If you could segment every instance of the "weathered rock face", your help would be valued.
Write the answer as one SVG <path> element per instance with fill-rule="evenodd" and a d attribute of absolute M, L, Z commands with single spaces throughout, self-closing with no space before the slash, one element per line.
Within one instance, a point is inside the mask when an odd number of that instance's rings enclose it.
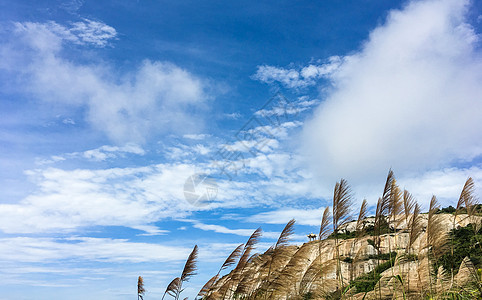
<path fill-rule="evenodd" d="M 374 236 L 364 236 L 357 238 L 342 240 L 329 239 L 321 241 L 312 241 L 299 246 L 290 246 L 282 249 L 276 254 L 269 250 L 261 255 L 253 256 L 241 274 L 236 274 L 232 272 L 220 279 L 214 288 L 212 299 L 224 299 L 220 295 L 224 295 L 225 299 L 231 299 L 235 294 L 250 295 L 254 298 L 256 293 L 264 293 L 268 299 L 296 299 L 305 294 L 319 295 L 335 291 L 342 280 L 346 286 L 352 280 L 364 274 L 371 272 L 383 260 L 377 259 L 377 254 L 388 254 L 393 252 L 418 255 L 419 259 L 415 261 L 405 260 L 397 260 L 394 267 L 390 268 L 383 273 L 380 282 L 385 283 L 382 288 L 378 289 L 376 294 L 372 292 L 365 295 L 351 295 L 356 298 L 365 296 L 365 299 L 379 297 L 383 294 L 388 298 L 396 297 L 396 275 L 400 274 L 409 285 L 410 291 L 419 291 L 428 286 L 426 274 L 429 270 L 430 265 L 426 257 L 427 247 L 427 240 L 426 229 L 428 216 L 423 213 L 420 217 L 422 228 L 420 234 L 410 248 L 407 247 L 409 240 L 406 223 L 404 219 L 388 223 L 394 233 L 383 234 L 379 238 L 379 249 L 374 249 Z M 446 234 L 455 226 L 465 226 L 474 221 L 466 215 L 458 215 L 454 222 L 454 216 L 449 214 L 436 215 L 443 229 L 441 234 Z M 355 230 L 356 222 L 349 222 L 342 229 L 346 232 Z M 374 224 L 374 218 L 367 218 L 365 222 L 366 226 Z M 342 270 L 337 277 L 337 269 Z M 339 259 L 337 259 L 337 248 Z"/>

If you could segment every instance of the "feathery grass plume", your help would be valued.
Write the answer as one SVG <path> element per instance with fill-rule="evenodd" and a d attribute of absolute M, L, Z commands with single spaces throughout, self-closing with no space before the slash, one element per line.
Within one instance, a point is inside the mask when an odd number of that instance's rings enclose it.
<path fill-rule="evenodd" d="M 473 179 L 469 177 L 466 182 L 461 196 L 463 196 L 465 205 L 469 219 L 470 223 L 472 223 L 473 228 L 475 233 L 477 233 L 481 227 L 481 223 L 475 218 L 474 217 L 477 213 L 477 208 L 478 200 L 475 196 L 474 193 L 475 187 Z"/>
<path fill-rule="evenodd" d="M 394 229 L 397 227 L 397 218 L 402 211 L 402 193 L 395 179 L 393 179 L 391 183 L 389 202 L 389 215 L 393 223 Z"/>
<path fill-rule="evenodd" d="M 471 207 L 476 204 L 476 199 L 474 195 L 474 191 L 475 187 L 473 179 L 470 176 L 466 181 L 460 195 L 459 199 L 457 203 L 456 211 L 456 215 L 459 212 L 463 205 L 465 205 L 468 214 L 470 215 L 469 211 L 471 211 Z"/>
<path fill-rule="evenodd" d="M 234 274 L 230 275 L 232 276 L 226 278 L 224 281 L 224 282 L 217 290 L 220 296 L 219 299 L 225 299 L 225 298 L 229 291 L 231 286 L 233 285 L 233 281 Z M 216 291 L 211 294 L 208 295 L 208 297 L 209 298 L 213 298 L 209 296 L 212 296 Z"/>
<path fill-rule="evenodd" d="M 330 211 L 329 207 L 326 207 L 323 214 L 322 220 L 320 225 L 320 229 L 318 237 L 318 241 L 319 239 L 320 241 L 324 239 L 329 235 L 330 215 Z"/>
<path fill-rule="evenodd" d="M 273 251 L 269 265 L 266 280 L 266 282 L 269 286 L 270 282 L 270 277 L 273 265 L 273 263 L 277 262 L 276 259 L 284 254 L 284 249 L 288 244 L 289 240 L 291 236 L 294 232 L 294 229 L 295 219 L 291 219 L 286 225 L 280 235 L 273 249 Z M 265 294 L 265 299 L 267 299 L 267 296 L 269 292 L 269 289 Z"/>
<path fill-rule="evenodd" d="M 465 206 L 470 219 L 469 211 L 472 212 L 474 211 L 466 206 L 473 206 L 470 204 L 475 204 L 474 189 L 474 184 L 473 180 L 470 176 L 466 181 L 459 197 L 454 214 L 452 221 L 452 229 L 456 229 L 457 217 L 465 204 Z M 455 271 L 455 267 L 453 263 L 453 258 L 451 261 L 451 279 L 452 277 L 451 286 L 454 282 Z M 450 244 L 452 259 L 454 256 L 454 238 L 452 235 Z M 474 229 L 479 229 L 475 226 L 473 226 Z"/>
<path fill-rule="evenodd" d="M 415 206 L 414 207 L 413 212 L 409 218 L 408 225 L 408 229 L 409 237 L 406 249 L 406 252 L 410 254 L 411 249 L 413 245 L 421 233 L 422 231 L 422 224 L 419 216 L 420 214 L 420 208 L 419 204 L 415 202 Z"/>
<path fill-rule="evenodd" d="M 374 245 L 377 251 L 378 252 L 379 252 L 381 239 L 380 241 L 381 230 L 382 220 L 384 218 L 384 214 L 383 212 L 385 205 L 385 203 L 382 197 L 380 197 L 377 202 L 374 225 Z"/>
<path fill-rule="evenodd" d="M 254 265 L 249 262 L 243 274 L 242 279 L 235 291 L 235 295 L 239 296 L 243 295 L 249 298 L 264 298 L 270 282 L 266 280 L 273 259 L 274 247 L 276 245 L 272 245 L 271 247 L 262 254 L 256 257 L 253 261 Z"/>
<path fill-rule="evenodd" d="M 382 275 L 378 282 L 377 282 L 375 286 L 374 291 L 378 290 L 378 299 L 400 299 L 396 297 L 395 298 L 394 292 L 391 287 L 393 286 L 393 282 L 396 281 L 396 278 L 390 275 Z M 368 297 L 371 298 L 373 297 Z"/>
<path fill-rule="evenodd" d="M 431 275 L 431 266 L 432 260 L 430 256 L 432 254 L 433 258 L 435 261 L 442 255 L 445 250 L 446 242 L 447 237 L 445 232 L 439 215 L 436 215 L 436 213 L 439 209 L 439 205 L 437 200 L 435 196 L 433 196 L 430 202 L 430 206 L 428 214 L 427 226 L 426 233 L 426 244 L 425 246 L 427 250 L 427 260 L 429 275 L 430 295 L 433 295 L 433 288 Z"/>
<path fill-rule="evenodd" d="M 212 293 L 207 297 L 206 296 L 206 300 L 219 300 L 224 299 L 224 296 L 222 292 L 220 291 L 216 291 Z"/>
<path fill-rule="evenodd" d="M 241 256 L 243 250 L 244 244 L 240 244 L 228 257 L 225 261 L 221 267 L 219 273 L 218 271 L 218 275 L 223 270 L 235 264 L 237 259 Z"/>
<path fill-rule="evenodd" d="M 393 227 L 393 231 L 395 234 L 397 228 L 402 220 L 403 219 L 398 217 L 402 214 L 402 207 L 403 203 L 402 198 L 402 193 L 397 183 L 395 178 L 391 182 L 390 194 L 389 199 L 388 212 L 390 221 Z M 389 254 L 391 252 L 390 238 L 389 240 Z"/>
<path fill-rule="evenodd" d="M 268 265 L 270 261 L 274 246 L 271 246 L 265 253 L 261 254 L 255 254 L 250 257 L 243 273 L 242 278 L 237 287 L 234 294 L 241 296 L 242 295 L 249 298 L 259 291 L 263 283 L 261 279 L 266 277 Z"/>
<path fill-rule="evenodd" d="M 223 286 L 223 300 L 230 291 L 232 286 L 235 291 L 237 289 L 237 285 L 241 280 L 244 269 L 250 257 L 251 253 L 254 249 L 260 238 L 262 234 L 262 229 L 258 227 L 249 238 L 244 247 L 243 252 L 235 268 L 232 273 L 233 274 L 231 280 Z"/>
<path fill-rule="evenodd" d="M 295 297 L 299 292 L 299 285 L 301 278 L 300 278 L 304 269 L 304 266 L 310 262 L 309 258 L 314 244 L 305 244 L 298 249 L 277 277 L 273 281 L 271 285 L 273 289 L 272 296 L 276 299 L 286 298 L 289 299 Z"/>
<path fill-rule="evenodd" d="M 437 259 L 446 251 L 447 241 L 447 234 L 439 214 L 438 216 L 436 213 L 439 209 L 439 205 L 437 200 L 435 196 L 433 196 L 430 203 L 430 207 L 428 215 L 427 228 L 427 246 L 431 246 L 431 251 L 435 259 Z"/>
<path fill-rule="evenodd" d="M 363 231 L 364 223 L 365 218 L 366 220 L 367 214 L 367 201 L 368 200 L 364 199 L 360 208 L 360 209 L 355 229 L 357 233 L 357 235 Z"/>
<path fill-rule="evenodd" d="M 252 250 L 254 250 L 255 246 L 258 242 L 262 234 L 262 229 L 258 227 L 249 238 L 245 245 L 243 249 L 243 252 L 241 256 L 235 269 L 240 270 L 244 267 L 247 262 L 249 257 L 250 257 Z"/>
<path fill-rule="evenodd" d="M 386 217 L 389 213 L 390 209 L 390 200 L 392 184 L 394 177 L 393 171 L 390 169 L 388 173 L 382 196 L 378 199 L 377 204 L 375 217 L 374 230 L 374 246 L 377 252 L 377 266 L 381 265 L 380 264 L 380 258 L 379 260 L 381 249 L 380 250 L 381 243 L 381 239 L 382 229 L 386 222 Z M 378 295 L 381 299 L 381 289 L 378 283 Z"/>
<path fill-rule="evenodd" d="M 208 295 L 201 299 L 206 300 L 217 300 L 222 299 L 222 293 L 221 293 L 218 291 L 213 291 L 212 293 Z"/>
<path fill-rule="evenodd" d="M 322 220 L 321 219 L 320 229 L 318 237 L 318 252 L 317 259 L 319 259 L 319 263 L 318 264 L 320 267 L 320 273 L 323 273 L 323 265 L 321 259 L 321 254 L 323 245 L 322 240 L 326 239 L 327 238 L 329 234 L 330 222 L 331 215 L 330 214 L 330 208 L 326 207 L 323 213 Z M 323 286 L 323 277 L 321 277 L 321 283 Z"/>
<path fill-rule="evenodd" d="M 145 293 L 144 282 L 142 277 L 140 275 L 138 278 L 137 286 L 137 290 L 138 300 L 140 299 L 142 300 Z"/>
<path fill-rule="evenodd" d="M 200 297 L 202 299 L 211 289 L 214 285 L 218 278 L 218 274 L 214 276 L 201 288 L 201 289 L 196 297 Z"/>
<path fill-rule="evenodd" d="M 335 233 L 337 233 L 340 227 L 347 223 L 350 217 L 352 201 L 352 195 L 350 187 L 345 179 L 341 179 L 339 183 L 338 181 L 335 186 L 333 200 L 333 228 Z"/>
<path fill-rule="evenodd" d="M 380 237 L 382 233 L 382 229 L 384 224 L 386 224 L 386 220 L 385 218 L 388 206 L 388 201 L 387 201 L 382 197 L 380 197 L 377 202 L 376 213 L 375 212 L 374 233 L 374 244 L 377 251 L 378 253 L 380 250 L 380 245 L 381 241 Z"/>
<path fill-rule="evenodd" d="M 291 236 L 294 232 L 294 229 L 295 219 L 291 219 L 284 228 L 280 235 L 274 248 L 274 250 L 287 245 Z"/>
<path fill-rule="evenodd" d="M 364 221 L 367 215 L 367 201 L 368 200 L 364 199 L 361 204 L 356 224 L 355 229 L 355 238 L 351 244 L 351 248 L 350 253 L 353 253 L 355 250 L 359 239 L 362 235 L 364 230 Z M 362 247 L 360 247 L 357 252 L 355 256 L 350 262 L 350 268 L 349 266 L 350 274 L 350 283 L 353 279 L 354 267 L 354 265 L 359 258 L 361 253 Z"/>
<path fill-rule="evenodd" d="M 450 281 L 450 277 L 447 273 L 443 266 L 439 266 L 439 267 L 436 273 L 435 282 L 435 290 L 437 295 L 443 294 L 444 293 L 449 289 L 450 285 L 449 286 Z"/>
<path fill-rule="evenodd" d="M 212 278 L 216 278 L 216 280 L 218 279 L 221 272 L 223 270 L 235 264 L 237 259 L 241 256 L 243 249 L 244 244 L 240 244 L 228 257 L 222 265 L 217 274 Z M 210 289 L 214 286 L 216 282 L 213 282 L 206 293 L 209 293 Z"/>
<path fill-rule="evenodd" d="M 413 196 L 406 190 L 404 190 L 403 195 L 403 209 L 405 217 L 405 224 L 407 228 L 408 226 L 408 224 L 410 216 L 411 215 L 415 205 L 415 200 Z"/>
<path fill-rule="evenodd" d="M 478 219 L 473 217 L 477 215 L 477 208 L 478 200 L 474 194 L 475 187 L 473 179 L 469 177 L 466 182 L 459 198 L 459 202 L 462 200 L 467 212 L 469 218 L 470 224 L 471 222 L 475 233 L 479 231 L 482 225 Z M 457 205 L 459 206 L 459 203 Z"/>
<path fill-rule="evenodd" d="M 431 277 L 432 270 L 431 265 L 426 256 L 422 256 L 419 251 L 417 262 L 417 269 L 416 267 L 417 276 L 416 289 L 420 294 L 418 298 L 421 299 L 429 299 L 428 297 L 430 294 L 430 286 L 429 282 Z M 420 251 L 422 248 L 420 246 Z"/>
<path fill-rule="evenodd" d="M 215 278 L 215 282 L 213 282 L 205 293 L 208 294 L 213 286 L 214 286 L 222 270 L 223 270 L 235 264 L 237 259 L 242 253 L 244 244 L 240 244 L 228 257 L 222 265 L 218 272 L 213 278 Z"/>
<path fill-rule="evenodd" d="M 198 253 L 198 247 L 196 244 L 194 248 L 192 251 L 187 260 L 181 276 L 181 281 L 184 282 L 188 281 L 190 278 L 196 274 L 195 272 L 197 268 L 196 266 Z"/>
<path fill-rule="evenodd" d="M 465 287 L 477 292 L 472 294 L 473 298 L 482 299 L 482 280 L 481 275 L 475 267 L 472 261 L 467 257 L 465 257 L 462 262 L 460 266 L 458 277 L 459 277 L 459 284 L 465 286 Z M 464 268 L 466 272 L 461 272 Z"/>
<path fill-rule="evenodd" d="M 235 295 L 244 295 L 249 298 L 255 289 L 257 285 L 257 278 L 259 275 L 260 271 L 260 267 L 264 266 L 262 262 L 259 267 L 257 266 L 250 266 L 246 267 L 242 275 L 242 277 L 236 287 L 236 289 L 234 292 Z"/>
<path fill-rule="evenodd" d="M 354 281 L 355 266 L 357 262 L 361 259 L 366 249 L 366 247 L 360 246 L 356 251 L 356 246 L 358 242 L 358 238 L 355 238 L 353 242 L 352 241 L 351 249 L 350 253 L 355 253 L 355 255 L 350 257 L 351 259 L 349 267 L 349 277 L 350 283 L 353 279 Z"/>
<path fill-rule="evenodd" d="M 179 289 L 180 283 L 181 283 L 181 279 L 178 277 L 177 277 L 171 281 L 168 285 L 162 298 L 163 300 L 166 294 L 167 294 L 173 297 L 176 297 L 176 294 Z"/>
<path fill-rule="evenodd" d="M 345 179 L 341 179 L 340 182 L 337 182 L 334 189 L 333 204 L 333 231 L 335 235 L 335 252 L 337 263 L 337 270 L 336 272 L 337 278 L 340 282 L 339 288 L 342 288 L 344 284 L 341 269 L 341 264 L 339 251 L 338 244 L 338 239 L 337 235 L 340 227 L 347 223 L 350 217 L 351 208 L 352 202 L 352 196 L 350 187 Z"/>
<path fill-rule="evenodd" d="M 402 194 L 400 189 L 398 186 L 395 178 L 393 178 L 391 182 L 390 192 L 389 197 L 388 214 L 389 218 L 389 228 L 392 228 L 393 235 L 394 241 L 394 245 L 392 245 L 392 235 L 388 236 L 388 245 L 389 261 L 393 263 L 392 256 L 392 246 L 397 250 L 397 239 L 396 230 L 402 220 L 403 219 L 399 217 L 402 212 Z M 392 287 L 396 290 L 398 286 L 398 281 L 391 281 L 389 282 L 396 284 Z M 395 276 L 393 265 L 391 264 L 391 268 L 392 278 L 396 277 Z"/>
<path fill-rule="evenodd" d="M 374 229 L 375 233 L 375 244 L 377 244 L 377 238 L 378 240 L 378 251 L 380 242 L 379 238 L 381 234 L 382 226 L 386 223 L 385 216 L 389 215 L 390 209 L 390 197 L 392 193 L 391 191 L 392 187 L 392 183 L 395 178 L 392 170 L 390 169 L 387 177 L 382 197 L 378 199 L 376 210 Z"/>
<path fill-rule="evenodd" d="M 300 284 L 299 291 L 299 295 L 304 295 L 308 293 L 313 293 L 315 298 L 316 299 L 320 298 L 322 299 L 326 297 L 329 292 L 335 289 L 337 285 L 337 280 L 333 279 L 327 278 L 326 274 L 336 271 L 336 260 L 322 261 L 321 257 L 317 257 L 305 272 L 302 277 Z"/>
<path fill-rule="evenodd" d="M 177 290 L 175 299 L 178 300 L 180 294 L 182 290 L 182 286 L 183 282 L 187 282 L 190 278 L 196 274 L 195 272 L 197 268 L 196 266 L 197 262 L 198 251 L 198 247 L 199 246 L 195 245 L 186 262 L 182 273 L 180 278 L 180 282 Z"/>
<path fill-rule="evenodd" d="M 420 218 L 420 208 L 419 204 L 414 201 L 414 207 L 412 213 L 407 222 L 408 238 L 407 247 L 406 245 L 405 253 L 410 257 L 412 253 L 412 249 L 415 242 L 421 234 L 422 230 L 422 224 Z M 410 293 L 410 275 L 408 275 L 406 280 L 407 286 L 407 292 Z"/>
<path fill-rule="evenodd" d="M 390 199 L 391 193 L 392 183 L 395 179 L 393 171 L 390 169 L 388 174 L 387 177 L 382 197 L 386 202 L 388 206 L 389 197 Z"/>

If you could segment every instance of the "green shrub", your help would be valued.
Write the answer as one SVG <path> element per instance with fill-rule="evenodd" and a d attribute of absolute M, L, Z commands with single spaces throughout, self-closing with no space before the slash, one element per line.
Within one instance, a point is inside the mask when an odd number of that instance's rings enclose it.
<path fill-rule="evenodd" d="M 469 257 L 476 268 L 480 268 L 482 265 L 482 248 L 480 244 L 482 240 L 482 235 L 481 231 L 475 233 L 471 223 L 465 227 L 453 230 L 449 233 L 449 246 L 452 242 L 451 239 L 453 239 L 454 251 L 454 256 L 449 249 L 435 264 L 436 270 L 439 266 L 443 266 L 446 270 L 450 270 L 454 267 L 456 273 L 464 257 Z"/>
<path fill-rule="evenodd" d="M 358 277 L 354 280 L 350 282 L 351 286 L 355 287 L 357 293 L 362 292 L 368 292 L 374 289 L 375 286 L 381 277 L 381 273 L 393 266 L 395 262 L 396 252 L 392 252 L 392 259 L 382 263 L 378 265 L 370 272 L 362 275 Z M 381 254 L 382 256 L 387 254 Z"/>

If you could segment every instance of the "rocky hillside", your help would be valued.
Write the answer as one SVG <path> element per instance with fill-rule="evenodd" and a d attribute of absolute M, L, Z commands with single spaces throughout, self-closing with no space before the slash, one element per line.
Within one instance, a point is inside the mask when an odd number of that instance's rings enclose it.
<path fill-rule="evenodd" d="M 376 237 L 374 230 L 375 217 L 363 218 L 363 230 L 355 235 L 357 221 L 350 222 L 341 227 L 337 236 L 332 235 L 326 239 L 311 241 L 299 246 L 285 246 L 279 249 L 272 248 L 262 254 L 252 256 L 242 270 L 236 269 L 220 279 L 215 284 L 204 297 L 208 299 L 320 299 L 347 297 L 354 299 L 387 299 L 398 298 L 403 299 L 403 295 L 420 295 L 428 287 L 441 289 L 444 281 L 453 276 L 442 269 L 434 270 L 433 259 L 429 262 L 428 257 L 439 255 L 429 246 L 431 237 L 427 236 L 428 214 L 419 214 L 418 219 L 419 231 L 415 238 L 409 224 L 412 216 L 401 216 L 394 222 L 387 222 L 383 233 Z M 444 229 L 439 231 L 439 235 L 447 237 L 452 228 L 463 228 L 472 223 L 480 223 L 480 217 L 470 217 L 466 214 L 436 214 L 437 227 Z M 456 267 L 458 272 L 451 285 L 464 286 L 471 277 L 470 262 Z M 450 251 L 446 243 L 443 252 Z M 427 276 L 430 270 L 434 276 Z"/>

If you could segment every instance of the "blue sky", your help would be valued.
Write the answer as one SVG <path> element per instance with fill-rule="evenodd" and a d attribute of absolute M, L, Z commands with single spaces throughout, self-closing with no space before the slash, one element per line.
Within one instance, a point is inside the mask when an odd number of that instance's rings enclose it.
<path fill-rule="evenodd" d="M 294 242 L 303 243 L 307 233 L 316 232 L 323 208 L 329 206 L 332 187 L 342 177 L 351 184 L 358 205 L 365 197 L 372 206 L 379 197 L 387 171 L 392 167 L 400 185 L 414 194 L 423 207 L 434 193 L 444 205 L 453 204 L 468 175 L 473 177 L 480 195 L 482 184 L 482 61 L 480 38 L 482 26 L 482 4 L 479 0 L 399 1 L 325 1 L 321 3 L 297 1 L 125 1 L 43 1 L 39 3 L 0 0 L 0 237 L 0 299 L 90 299 L 130 299 L 135 296 L 137 275 L 146 278 L 146 299 L 160 298 L 167 284 L 181 272 L 185 260 L 196 243 L 200 249 L 199 273 L 187 286 L 183 295 L 193 298 L 203 283 L 216 273 L 225 257 L 260 225 L 265 232 L 257 250 L 263 251 L 276 241 L 278 233 L 291 218 L 298 219 Z M 198 173 L 216 183 L 215 195 L 201 202 L 185 196 L 185 182 Z"/>

